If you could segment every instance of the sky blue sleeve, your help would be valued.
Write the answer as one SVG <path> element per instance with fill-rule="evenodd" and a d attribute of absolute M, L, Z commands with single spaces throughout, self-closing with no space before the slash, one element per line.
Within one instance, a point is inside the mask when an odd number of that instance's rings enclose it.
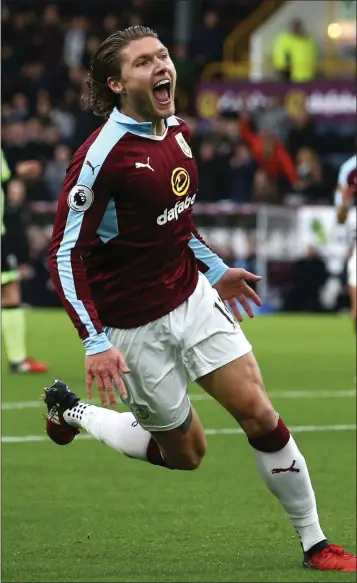
<path fill-rule="evenodd" d="M 205 275 L 212 286 L 214 286 L 222 277 L 229 268 L 218 255 L 214 253 L 202 242 L 196 237 L 192 235 L 189 245 L 199 263 L 203 264 L 201 271 Z"/>

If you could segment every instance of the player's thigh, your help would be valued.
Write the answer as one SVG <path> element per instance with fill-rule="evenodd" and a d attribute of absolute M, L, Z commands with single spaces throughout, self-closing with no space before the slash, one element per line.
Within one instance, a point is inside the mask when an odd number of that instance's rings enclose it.
<path fill-rule="evenodd" d="M 268 431 L 276 426 L 277 416 L 272 407 L 265 391 L 261 374 L 250 344 L 239 325 L 227 309 L 217 293 L 206 281 L 201 280 L 201 296 L 197 294 L 193 296 L 192 301 L 198 301 L 197 306 L 193 305 L 192 326 L 185 340 L 186 348 L 182 358 L 192 382 L 196 381 L 211 395 L 232 414 L 249 436 L 260 434 Z"/>
<path fill-rule="evenodd" d="M 202 377 L 196 381 L 235 418 L 249 437 L 261 435 L 275 428 L 277 421 L 277 414 L 274 409 L 265 390 L 261 372 L 252 350 L 244 355 Z"/>
<path fill-rule="evenodd" d="M 275 423 L 276 415 L 265 390 L 261 373 L 253 352 L 248 353 L 238 358 L 202 377 L 197 380 L 198 384 L 224 407 L 239 423 L 243 424 L 254 421 L 257 428 L 262 424 L 268 423 L 273 413 L 272 422 Z"/>

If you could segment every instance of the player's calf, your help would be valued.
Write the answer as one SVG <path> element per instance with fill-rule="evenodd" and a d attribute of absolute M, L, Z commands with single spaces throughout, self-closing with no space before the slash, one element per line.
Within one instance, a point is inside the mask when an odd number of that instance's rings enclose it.
<path fill-rule="evenodd" d="M 187 417 L 183 423 L 177 428 L 167 431 L 152 432 L 153 437 L 158 444 L 169 468 L 179 470 L 196 470 L 200 465 L 207 450 L 207 443 L 204 431 L 198 416 L 192 407 L 191 407 Z"/>

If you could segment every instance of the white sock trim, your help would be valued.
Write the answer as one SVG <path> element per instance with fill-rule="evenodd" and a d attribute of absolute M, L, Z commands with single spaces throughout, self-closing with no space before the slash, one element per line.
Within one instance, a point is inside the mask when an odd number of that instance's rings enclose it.
<path fill-rule="evenodd" d="M 85 410 L 92 406 L 80 400 L 75 406 L 70 409 L 65 410 L 63 414 L 64 421 L 70 425 L 77 428 L 81 428 L 82 427 L 81 423 Z"/>

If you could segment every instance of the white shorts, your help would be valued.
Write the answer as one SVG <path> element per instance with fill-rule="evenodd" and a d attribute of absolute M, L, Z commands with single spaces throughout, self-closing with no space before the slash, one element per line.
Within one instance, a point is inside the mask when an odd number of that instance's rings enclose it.
<path fill-rule="evenodd" d="M 194 381 L 253 350 L 240 327 L 210 284 L 204 275 L 200 274 L 197 287 L 189 299 L 172 312 L 146 325 L 132 329 L 118 329 L 110 328 L 107 333 L 110 340 L 123 354 L 131 372 L 123 377 L 129 394 L 126 403 L 141 426 L 149 431 L 166 431 L 180 426 L 187 418 L 190 408 L 190 401 L 187 393 L 189 380 Z"/>
<path fill-rule="evenodd" d="M 348 261 L 347 268 L 347 281 L 348 285 L 352 287 L 356 287 L 357 286 L 356 277 L 356 264 L 357 260 L 356 245 L 355 246 L 352 255 Z"/>

